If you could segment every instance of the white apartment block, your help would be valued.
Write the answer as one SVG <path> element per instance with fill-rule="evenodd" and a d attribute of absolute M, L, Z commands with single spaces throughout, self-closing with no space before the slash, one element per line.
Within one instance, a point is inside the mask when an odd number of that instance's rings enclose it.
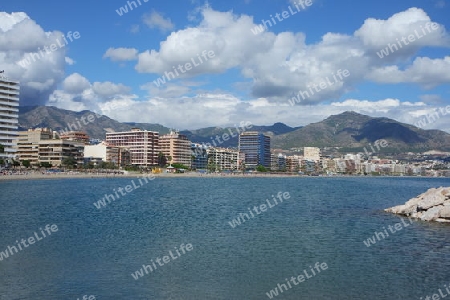
<path fill-rule="evenodd" d="M 0 159 L 9 160 L 14 159 L 16 155 L 16 149 L 18 134 L 18 129 L 19 95 L 20 87 L 19 82 L 9 80 L 9 79 L 3 76 L 0 76 L 0 144 L 4 146 L 4 153 L 0 153 Z"/>
<path fill-rule="evenodd" d="M 216 170 L 237 170 L 239 167 L 239 150 L 228 149 L 228 148 L 211 147 L 207 149 L 208 153 L 208 164 L 214 166 L 215 166 Z"/>

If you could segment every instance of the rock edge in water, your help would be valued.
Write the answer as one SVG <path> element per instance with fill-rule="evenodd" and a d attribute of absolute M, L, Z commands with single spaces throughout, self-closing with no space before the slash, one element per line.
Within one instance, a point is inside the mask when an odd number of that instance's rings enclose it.
<path fill-rule="evenodd" d="M 396 214 L 419 219 L 423 221 L 450 222 L 450 187 L 441 187 L 437 188 L 432 188 L 416 197 L 411 199 L 404 204 L 385 209 L 384 211 Z"/>

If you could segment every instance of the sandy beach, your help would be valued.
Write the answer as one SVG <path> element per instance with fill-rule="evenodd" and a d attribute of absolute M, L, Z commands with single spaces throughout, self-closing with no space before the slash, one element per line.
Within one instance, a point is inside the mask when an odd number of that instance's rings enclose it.
<path fill-rule="evenodd" d="M 0 181 L 9 180 L 30 180 L 53 179 L 66 179 L 89 178 L 136 178 L 146 176 L 153 176 L 156 178 L 189 178 L 193 177 L 214 178 L 230 178 L 236 177 L 243 178 L 266 177 L 300 177 L 300 175 L 286 174 L 255 173 L 248 173 L 244 174 L 240 173 L 235 174 L 217 173 L 201 173 L 197 172 L 177 173 L 170 173 L 148 174 L 137 173 L 129 172 L 125 174 L 90 173 L 78 172 L 60 172 L 56 173 L 28 172 L 23 172 L 19 174 L 0 174 Z"/>

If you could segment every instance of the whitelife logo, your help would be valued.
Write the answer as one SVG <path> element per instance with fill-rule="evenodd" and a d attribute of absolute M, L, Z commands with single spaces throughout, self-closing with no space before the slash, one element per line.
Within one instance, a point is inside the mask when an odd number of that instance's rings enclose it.
<path fill-rule="evenodd" d="M 434 111 L 432 114 L 428 114 L 427 113 L 426 118 L 422 118 L 414 124 L 417 127 L 422 129 L 422 128 L 435 122 L 441 118 L 441 116 L 444 116 L 450 113 L 450 105 L 449 105 L 444 108 L 442 107 L 438 108 L 438 111 Z"/>
<path fill-rule="evenodd" d="M 296 10 L 293 10 L 291 6 L 289 5 L 288 7 L 289 11 L 284 11 L 280 14 L 281 13 L 276 13 L 275 16 L 278 21 L 281 22 L 286 19 L 302 11 L 302 10 L 306 10 L 306 8 L 312 5 L 312 0 L 301 0 L 299 1 L 294 3 Z M 270 16 L 270 20 L 265 20 L 263 19 L 261 24 L 256 26 L 253 28 L 251 28 L 252 33 L 255 35 L 259 34 L 267 30 L 268 30 L 268 28 L 273 26 L 277 24 L 277 23 L 273 16 L 271 14 Z"/>
<path fill-rule="evenodd" d="M 276 287 L 268 292 L 266 292 L 266 296 L 267 295 L 269 299 L 273 299 L 275 297 L 284 292 L 283 289 L 286 291 L 293 288 L 291 284 L 291 283 L 295 285 L 296 286 L 308 279 L 309 279 L 317 275 L 322 271 L 329 269 L 327 263 L 322 263 L 316 262 L 316 264 L 314 265 L 314 269 L 311 265 L 310 267 L 310 273 L 305 269 L 304 271 L 303 269 L 303 274 L 299 275 L 296 277 L 293 276 L 289 279 L 286 278 L 286 284 L 282 284 L 278 283 Z M 316 273 L 317 270 L 317 274 Z"/>
<path fill-rule="evenodd" d="M 385 233 L 381 232 L 374 232 L 374 236 L 371 237 L 366 240 L 362 242 L 367 246 L 365 247 L 370 247 L 372 244 L 375 245 L 378 239 L 378 241 L 380 241 L 389 237 L 389 233 L 385 227 L 383 227 Z M 404 220 L 405 219 L 401 219 L 401 223 L 397 223 L 393 226 L 389 225 L 388 228 L 391 233 L 392 234 L 397 232 L 411 225 L 412 223 L 412 219 L 409 219 L 410 223 L 411 224 L 407 224 Z"/>
<path fill-rule="evenodd" d="M 53 233 L 58 231 L 58 229 L 57 225 L 51 225 L 51 226 L 47 224 L 44 229 L 40 228 L 39 227 L 41 235 L 40 237 L 38 232 L 34 232 L 34 236 L 29 237 L 28 239 L 24 239 L 22 238 L 20 242 L 16 240 L 17 247 L 15 246 L 8 246 L 6 250 L 2 252 L 0 250 L 0 261 L 9 257 L 9 255 L 14 255 L 14 254 L 19 252 L 18 247 L 22 252 L 22 244 L 24 248 L 26 248 L 38 241 L 43 240 L 48 234 L 49 236 Z M 47 235 L 46 234 L 45 232 L 47 232 Z M 15 252 L 12 251 L 14 250 Z"/>
<path fill-rule="evenodd" d="M 267 206 L 266 204 L 262 204 L 259 206 L 254 206 L 252 211 L 249 207 L 248 211 L 250 214 L 252 219 L 255 217 L 253 213 L 254 210 L 255 214 L 259 215 L 263 212 L 267 212 L 267 208 L 272 208 L 278 205 L 279 204 L 277 200 L 274 195 L 272 195 L 273 205 L 271 205 L 270 199 L 266 199 Z M 241 225 L 241 219 L 243 224 L 247 220 L 245 219 L 250 220 L 250 216 L 246 213 L 240 213 L 237 217 L 231 221 L 228 222 L 231 227 L 234 228 L 240 225 Z M 288 192 L 284 192 L 284 193 L 280 191 L 277 195 L 278 200 L 282 203 L 284 198 L 284 200 L 286 200 L 291 198 L 290 193 Z M 258 209 L 259 207 L 260 211 Z"/>
<path fill-rule="evenodd" d="M 148 183 L 156 178 L 154 174 L 148 174 L 148 176 L 143 176 L 142 178 L 138 178 L 140 185 L 136 185 L 136 183 L 132 180 L 130 185 L 126 185 L 124 188 L 120 187 L 116 190 L 117 189 L 113 189 L 114 195 L 112 194 L 105 194 L 103 198 L 92 204 L 99 210 L 102 208 L 107 206 L 107 204 L 119 199 L 121 194 L 121 196 L 126 196 L 126 195 Z M 113 196 L 115 195 L 116 197 Z"/>
<path fill-rule="evenodd" d="M 81 37 L 80 32 L 76 31 L 72 33 L 70 30 L 67 34 L 62 36 L 63 42 L 58 38 L 55 43 L 53 43 L 49 46 L 44 46 L 44 49 L 38 48 L 38 53 L 30 53 L 22 60 L 18 62 L 19 65 L 24 68 L 28 66 L 33 62 L 35 62 L 43 58 L 44 56 L 56 51 L 64 47 L 69 44 L 69 40 L 71 42 L 78 39 Z"/>
<path fill-rule="evenodd" d="M 163 266 L 171 261 L 175 260 L 182 256 L 182 255 L 193 250 L 193 245 L 189 243 L 185 245 L 184 243 L 180 245 L 180 249 L 176 247 L 174 247 L 176 254 L 175 256 L 171 249 L 168 252 L 169 255 L 163 257 L 162 259 L 159 257 L 155 259 L 159 266 Z M 157 270 L 157 266 L 153 260 L 152 258 L 151 261 L 151 265 L 142 265 L 141 269 L 131 274 L 132 277 L 136 280 L 137 280 L 150 272 L 155 272 L 153 271 Z M 183 253 L 181 254 L 180 251 Z"/>
<path fill-rule="evenodd" d="M 345 69 L 343 70 L 339 69 L 336 74 L 332 74 L 333 81 L 330 80 L 329 76 L 321 80 L 318 84 L 314 83 L 307 85 L 308 90 L 304 91 L 299 91 L 299 93 L 295 96 L 290 99 L 289 100 L 290 105 L 293 106 L 297 103 L 300 103 L 301 101 L 313 96 L 315 92 L 319 93 L 321 91 L 326 89 L 331 86 L 338 83 L 342 83 L 345 78 L 350 76 L 349 70 Z"/>
<path fill-rule="evenodd" d="M 386 48 L 383 49 L 377 52 L 378 57 L 381 59 L 388 56 L 394 52 L 397 51 L 405 46 L 408 46 L 409 44 L 414 42 L 420 39 L 433 31 L 437 30 L 440 26 L 436 23 L 427 22 L 425 26 L 425 29 L 422 25 L 420 26 L 422 34 L 421 36 L 417 29 L 416 29 L 413 34 L 408 35 L 408 37 L 404 36 L 399 40 L 398 38 L 396 39 L 397 43 L 391 44 L 389 43 Z"/>
<path fill-rule="evenodd" d="M 140 6 L 144 5 L 141 2 L 141 1 L 145 3 L 149 2 L 149 0 L 137 0 L 135 1 L 127 1 L 127 4 L 122 7 L 121 7 L 118 9 L 116 9 L 116 13 L 120 16 L 122 16 L 127 13 L 129 12 L 128 9 L 129 7 L 131 12 L 134 8 L 138 8 L 136 1 L 138 2 L 139 6 Z"/>
<path fill-rule="evenodd" d="M 187 62 L 183 65 L 179 64 L 177 67 L 173 66 L 173 70 L 175 73 L 171 71 L 166 71 L 163 76 L 152 82 L 158 87 L 162 86 L 161 85 L 166 83 L 166 79 L 168 81 L 175 79 L 175 78 L 180 76 L 180 73 L 178 73 L 178 70 L 183 74 L 193 69 L 193 67 L 197 67 L 206 62 L 210 59 L 215 57 L 215 54 L 213 50 L 208 51 L 204 50 L 201 55 L 197 54 L 198 63 L 197 63 L 195 58 L 191 58 L 191 62 Z"/>
<path fill-rule="evenodd" d="M 237 133 L 234 133 L 232 129 L 228 128 L 229 135 L 228 133 L 223 133 L 222 136 L 217 135 L 214 137 L 210 137 L 212 144 L 208 142 L 207 143 L 203 142 L 202 144 L 202 148 L 208 148 L 213 146 L 216 147 L 227 141 L 231 138 L 239 136 L 239 135 L 247 130 L 251 129 L 253 126 L 251 122 L 247 121 L 246 122 L 242 121 L 240 123 L 240 127 L 237 127 L 236 123 L 234 125 L 236 129 Z M 202 155 L 202 151 L 200 148 L 196 148 L 194 152 L 198 155 Z"/>

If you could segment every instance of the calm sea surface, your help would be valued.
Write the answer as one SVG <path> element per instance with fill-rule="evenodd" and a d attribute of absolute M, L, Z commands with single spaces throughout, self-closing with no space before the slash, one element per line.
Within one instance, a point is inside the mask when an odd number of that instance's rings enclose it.
<path fill-rule="evenodd" d="M 401 218 L 382 212 L 384 208 L 400 204 L 432 187 L 450 186 L 450 179 L 400 178 L 316 178 L 158 178 L 130 192 L 99 210 L 93 204 L 106 194 L 132 183 L 130 178 L 15 181 L 0 181 L 0 252 L 16 244 L 16 240 L 31 237 L 47 224 L 56 224 L 59 230 L 0 261 L 0 299 L 81 299 L 83 295 L 93 295 L 99 299 L 269 299 L 266 293 L 293 277 L 302 274 L 317 262 L 327 264 L 327 269 L 282 293 L 273 299 L 415 299 L 432 294 L 450 284 L 450 225 L 406 221 L 409 225 L 368 247 L 362 242 L 388 226 L 400 222 Z M 248 209 L 265 203 L 280 191 L 290 193 L 290 198 L 234 228 L 228 223 L 240 213 L 249 213 Z M 131 275 L 177 248 L 184 244 L 192 244 L 193 249 L 136 280 Z"/>

